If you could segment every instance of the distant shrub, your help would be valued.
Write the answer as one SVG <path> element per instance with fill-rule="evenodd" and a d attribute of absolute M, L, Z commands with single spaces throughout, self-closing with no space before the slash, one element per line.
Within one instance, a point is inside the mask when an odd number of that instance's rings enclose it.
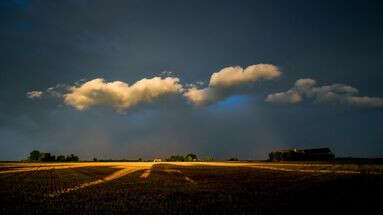
<path fill-rule="evenodd" d="M 181 155 L 173 155 L 168 158 L 164 159 L 167 161 L 185 161 L 187 162 L 198 161 L 198 156 L 196 154 L 190 153 L 185 156 L 185 157 Z"/>
<path fill-rule="evenodd" d="M 56 161 L 62 162 L 65 161 L 65 156 L 63 155 L 59 155 L 58 157 L 57 155 Z"/>
<path fill-rule="evenodd" d="M 51 155 L 50 153 L 40 153 L 39 161 L 47 162 L 54 161 L 56 160 L 55 155 Z"/>
<path fill-rule="evenodd" d="M 79 157 L 74 155 L 75 154 L 70 154 L 72 155 L 67 156 L 65 160 L 66 161 L 78 161 L 79 159 Z"/>
<path fill-rule="evenodd" d="M 335 156 L 331 151 L 329 148 L 324 148 L 308 149 L 300 150 L 293 148 L 295 149 L 282 150 L 274 151 L 270 153 L 269 154 L 269 161 L 327 161 L 332 160 L 336 157 Z"/>
<path fill-rule="evenodd" d="M 170 156 L 170 157 L 165 160 L 167 161 L 183 161 L 186 159 L 181 155 L 174 155 Z"/>
<path fill-rule="evenodd" d="M 193 161 L 197 161 L 198 160 L 198 156 L 194 154 L 191 153 L 189 154 L 185 157 L 185 161 L 189 161 L 187 162 Z"/>
<path fill-rule="evenodd" d="M 34 161 L 38 161 L 40 157 L 40 152 L 37 150 L 35 150 L 31 152 L 29 157 L 28 160 Z"/>
<path fill-rule="evenodd" d="M 212 157 L 208 156 L 206 156 L 206 158 L 205 156 L 203 160 L 207 162 L 214 161 L 214 159 Z"/>

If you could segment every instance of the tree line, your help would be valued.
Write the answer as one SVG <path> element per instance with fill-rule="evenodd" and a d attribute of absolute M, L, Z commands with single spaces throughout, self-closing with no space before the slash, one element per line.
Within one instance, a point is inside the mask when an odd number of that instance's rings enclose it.
<path fill-rule="evenodd" d="M 207 156 L 202 159 L 199 159 L 198 156 L 192 153 L 190 153 L 185 156 L 179 155 L 173 155 L 165 159 L 165 161 L 180 161 L 184 162 L 201 161 L 214 161 L 213 157 Z"/>
<path fill-rule="evenodd" d="M 35 161 L 48 162 L 52 162 L 56 161 L 58 162 L 75 161 L 79 161 L 79 157 L 73 154 L 67 155 L 58 155 L 57 157 L 54 155 L 49 154 L 51 153 L 41 152 L 37 150 L 35 150 L 31 152 L 28 158 L 29 161 Z"/>

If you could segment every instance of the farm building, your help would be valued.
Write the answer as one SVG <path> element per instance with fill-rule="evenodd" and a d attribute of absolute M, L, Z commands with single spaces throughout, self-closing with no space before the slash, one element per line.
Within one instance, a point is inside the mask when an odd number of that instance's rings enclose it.
<path fill-rule="evenodd" d="M 325 161 L 334 159 L 334 155 L 329 148 L 304 149 L 300 149 L 292 148 L 294 149 L 280 150 L 274 151 L 270 153 L 269 154 L 269 160 L 272 161 Z"/>
<path fill-rule="evenodd" d="M 319 148 L 315 149 L 308 149 L 304 150 L 305 156 L 311 160 L 331 160 L 335 158 L 335 156 L 331 151 L 329 148 Z"/>

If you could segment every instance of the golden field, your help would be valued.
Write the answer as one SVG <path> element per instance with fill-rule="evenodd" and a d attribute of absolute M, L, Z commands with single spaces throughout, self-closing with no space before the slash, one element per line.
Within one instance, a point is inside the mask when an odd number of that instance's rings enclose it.
<path fill-rule="evenodd" d="M 331 213 L 355 212 L 364 212 L 378 208 L 383 189 L 383 165 L 367 165 L 306 162 L 286 163 L 251 162 L 90 162 L 75 162 L 73 163 L 0 163 L 0 213 L 5 214 L 38 214 L 42 213 L 53 214 L 117 214 L 121 213 L 138 214 L 277 214 L 290 212 L 299 213 L 327 213 L 330 209 Z"/>

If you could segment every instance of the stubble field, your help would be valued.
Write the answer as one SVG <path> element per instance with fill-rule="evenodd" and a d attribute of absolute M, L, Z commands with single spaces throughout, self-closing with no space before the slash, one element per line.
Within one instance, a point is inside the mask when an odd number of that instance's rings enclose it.
<path fill-rule="evenodd" d="M 5 214 L 117 214 L 121 213 L 136 214 L 289 214 L 318 214 L 373 213 L 381 210 L 380 204 L 383 193 L 383 167 L 378 165 L 368 165 L 321 163 L 272 163 L 256 162 L 252 163 L 206 162 L 162 162 L 158 163 L 146 162 L 117 162 L 103 163 L 92 162 L 86 163 L 0 163 L 0 213 Z"/>

